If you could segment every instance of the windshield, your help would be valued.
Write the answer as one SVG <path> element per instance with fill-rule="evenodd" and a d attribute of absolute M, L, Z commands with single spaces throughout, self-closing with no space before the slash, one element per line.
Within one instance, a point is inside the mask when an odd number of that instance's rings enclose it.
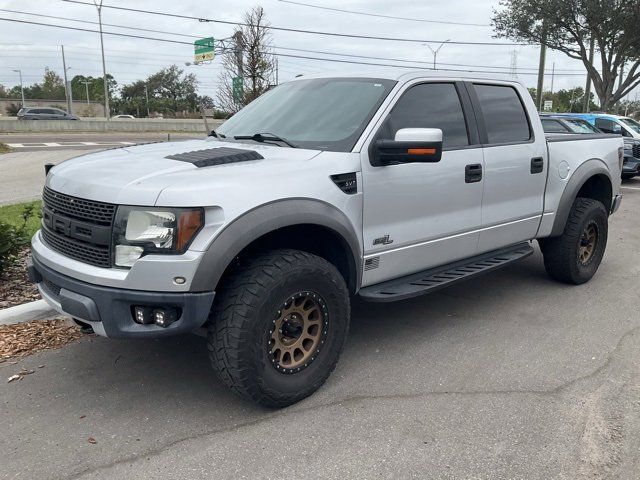
<path fill-rule="evenodd" d="M 572 132 L 577 133 L 583 134 L 602 133 L 598 129 L 587 122 L 587 121 L 575 119 L 566 119 L 567 125 L 570 128 Z"/>
<path fill-rule="evenodd" d="M 640 124 L 636 121 L 629 118 L 621 118 L 620 121 L 635 132 L 640 134 Z"/>
<path fill-rule="evenodd" d="M 283 84 L 264 94 L 237 113 L 215 131 L 230 140 L 235 136 L 249 136 L 259 133 L 268 133 L 272 136 L 278 136 L 302 148 L 347 152 L 351 150 L 373 115 L 395 84 L 395 81 L 372 78 L 330 78 L 322 79 L 299 80 Z"/>

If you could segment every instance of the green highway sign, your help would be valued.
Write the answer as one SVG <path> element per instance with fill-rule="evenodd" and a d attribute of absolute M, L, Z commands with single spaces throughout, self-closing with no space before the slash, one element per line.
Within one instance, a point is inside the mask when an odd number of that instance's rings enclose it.
<path fill-rule="evenodd" d="M 210 37 L 197 40 L 194 43 L 194 61 L 197 63 L 205 61 L 209 61 L 213 60 L 215 55 L 214 50 L 215 43 L 214 38 Z"/>
<path fill-rule="evenodd" d="M 233 95 L 234 101 L 237 103 L 241 103 L 244 98 L 244 84 L 243 77 L 234 77 L 232 81 Z"/>

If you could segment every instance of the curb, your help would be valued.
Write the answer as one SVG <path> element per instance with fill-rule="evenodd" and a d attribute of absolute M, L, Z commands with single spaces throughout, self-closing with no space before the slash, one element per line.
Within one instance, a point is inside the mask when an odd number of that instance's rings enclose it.
<path fill-rule="evenodd" d="M 58 315 L 58 313 L 53 309 L 43 300 L 40 300 L 0 310 L 0 325 L 11 325 L 36 320 L 43 320 Z"/>

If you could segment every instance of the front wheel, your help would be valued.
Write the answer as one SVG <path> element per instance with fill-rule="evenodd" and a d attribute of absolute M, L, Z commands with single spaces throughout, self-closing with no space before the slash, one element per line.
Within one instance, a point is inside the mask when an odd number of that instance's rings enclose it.
<path fill-rule="evenodd" d="M 344 279 L 334 266 L 322 258 L 302 251 L 284 249 L 265 253 L 246 260 L 236 267 L 217 294 L 212 313 L 212 321 L 208 333 L 208 347 L 212 364 L 222 381 L 234 391 L 244 397 L 269 407 L 282 407 L 295 403 L 312 394 L 323 384 L 335 367 L 348 335 L 350 306 L 349 295 Z"/>
<path fill-rule="evenodd" d="M 540 243 L 546 271 L 553 279 L 572 284 L 581 284 L 590 280 L 596 272 L 604 255 L 608 234 L 608 217 L 606 209 L 601 202 L 588 198 L 578 197 L 575 201 L 570 212 L 563 234 L 557 237 L 543 239 Z"/>

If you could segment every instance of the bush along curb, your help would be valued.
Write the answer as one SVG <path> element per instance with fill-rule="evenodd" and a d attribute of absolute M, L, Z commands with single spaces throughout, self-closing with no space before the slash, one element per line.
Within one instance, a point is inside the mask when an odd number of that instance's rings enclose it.
<path fill-rule="evenodd" d="M 58 315 L 60 315 L 43 300 L 36 301 L 0 310 L 0 325 L 11 325 L 36 320 L 40 320 L 49 319 Z"/>

